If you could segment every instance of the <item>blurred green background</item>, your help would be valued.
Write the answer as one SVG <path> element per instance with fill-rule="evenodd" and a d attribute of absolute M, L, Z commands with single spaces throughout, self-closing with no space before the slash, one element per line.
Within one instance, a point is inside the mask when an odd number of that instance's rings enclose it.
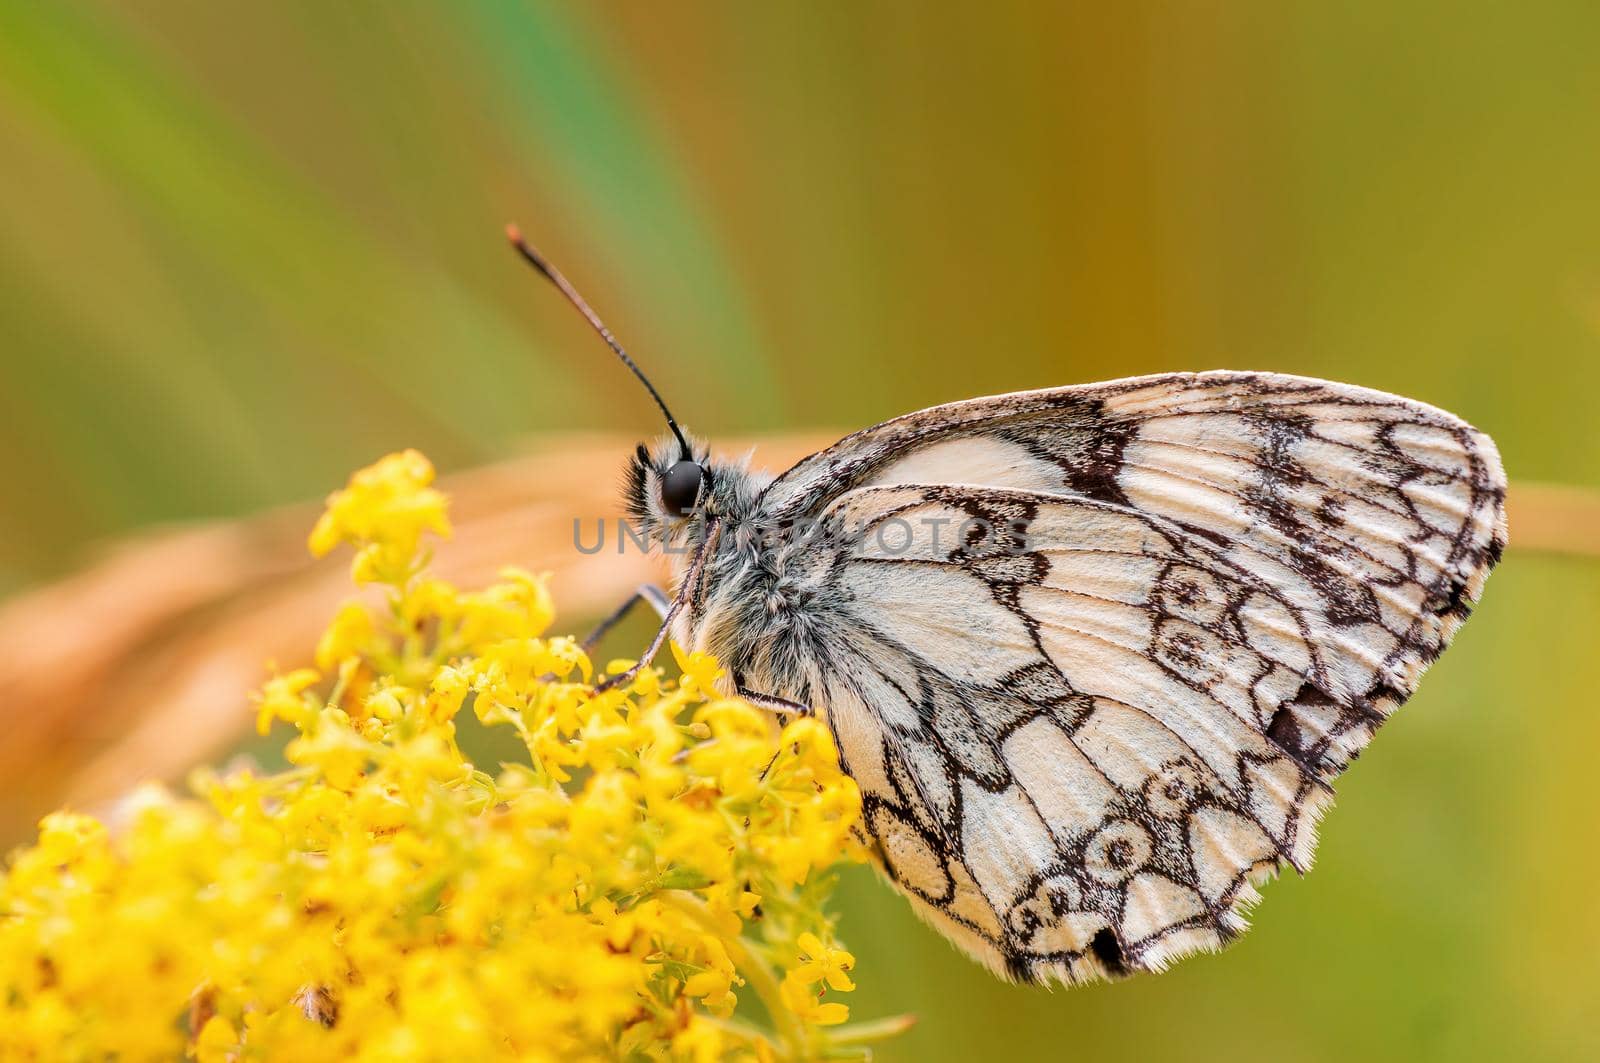
<path fill-rule="evenodd" d="M 0 0 L 0 592 L 68 572 L 91 544 L 161 521 L 236 514 L 320 494 L 384 450 L 416 445 L 451 470 L 511 453 L 530 432 L 603 428 L 655 434 L 649 401 L 503 246 L 500 226 L 515 219 L 582 287 L 691 425 L 707 435 L 869 422 L 945 399 L 1168 369 L 1236 366 L 1316 374 L 1398 391 L 1454 410 L 1496 436 L 1513 477 L 1600 486 L 1600 5 L 1435 3 L 916 4 L 912 3 L 241 3 Z M 1456 647 L 1343 782 L 1312 876 L 1271 886 L 1252 932 L 1225 955 L 1191 960 L 1163 977 L 1057 994 L 1002 985 L 947 947 L 865 871 L 846 883 L 843 931 L 860 956 L 856 1016 L 912 1010 L 923 1020 L 885 1058 L 1582 1059 L 1600 1056 L 1600 809 L 1593 761 L 1600 730 L 1590 664 L 1600 643 L 1600 565 L 1512 551 Z"/>

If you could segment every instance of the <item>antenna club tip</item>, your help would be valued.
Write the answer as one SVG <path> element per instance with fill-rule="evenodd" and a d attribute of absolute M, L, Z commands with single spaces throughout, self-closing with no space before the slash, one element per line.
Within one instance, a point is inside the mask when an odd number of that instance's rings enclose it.
<path fill-rule="evenodd" d="M 510 243 L 514 245 L 519 245 L 523 243 L 524 239 L 519 226 L 515 223 L 508 223 L 505 227 L 505 234 Z"/>

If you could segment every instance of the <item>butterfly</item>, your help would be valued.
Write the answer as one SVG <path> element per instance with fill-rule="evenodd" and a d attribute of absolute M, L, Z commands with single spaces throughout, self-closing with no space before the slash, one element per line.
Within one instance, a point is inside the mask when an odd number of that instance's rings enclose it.
<path fill-rule="evenodd" d="M 1307 872 L 1334 781 L 1403 701 L 1469 614 L 1506 543 L 1505 476 L 1494 442 L 1455 416 L 1415 401 L 1350 385 L 1282 374 L 1223 371 L 1166 374 L 971 399 L 914 412 L 854 433 L 773 478 L 717 455 L 682 431 L 653 387 L 564 278 L 512 230 L 517 249 L 573 301 L 657 400 L 671 431 L 629 461 L 625 495 L 631 519 L 672 555 L 676 594 L 643 589 L 611 621 L 640 600 L 656 605 L 664 624 L 637 667 L 645 667 L 667 638 L 719 658 L 731 693 L 781 713 L 813 713 L 826 722 L 863 797 L 862 832 L 884 873 L 929 923 L 998 974 L 1018 981 L 1076 983 L 1162 968 L 1186 954 L 1221 949 L 1242 931 L 1261 884 L 1284 867 Z"/>

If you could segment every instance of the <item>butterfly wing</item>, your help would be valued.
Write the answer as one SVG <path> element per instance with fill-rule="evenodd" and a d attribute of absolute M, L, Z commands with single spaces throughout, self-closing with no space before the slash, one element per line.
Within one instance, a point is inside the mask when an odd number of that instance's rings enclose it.
<path fill-rule="evenodd" d="M 1258 883 L 1286 863 L 1305 870 L 1331 783 L 1436 657 L 1469 611 L 1504 543 L 1503 476 L 1492 442 L 1451 416 L 1392 396 L 1290 377 L 1203 373 L 979 400 L 887 422 L 804 462 L 774 484 L 773 511 L 815 512 L 853 534 L 818 588 L 833 616 L 815 635 L 821 662 L 803 684 L 833 725 L 888 873 L 933 923 L 993 967 L 1016 978 L 1077 981 L 1132 969 L 1155 969 L 1188 952 L 1219 947 L 1240 929 Z"/>
<path fill-rule="evenodd" d="M 1264 542 L 1270 555 L 1294 552 L 1278 544 L 1287 536 L 1313 554 L 1352 546 L 1375 562 L 1406 568 L 1416 557 L 1422 579 L 1435 579 L 1444 568 L 1484 560 L 1455 554 L 1504 545 L 1504 475 L 1496 448 L 1487 437 L 1448 413 L 1398 396 L 1331 382 L 1279 374 L 1217 371 L 1167 374 L 981 398 L 921 410 L 865 429 L 800 462 L 769 485 L 762 498 L 763 513 L 778 520 L 817 515 L 847 491 L 857 487 L 906 483 L 983 485 L 1087 497 L 1167 517 L 1203 533 Z"/>

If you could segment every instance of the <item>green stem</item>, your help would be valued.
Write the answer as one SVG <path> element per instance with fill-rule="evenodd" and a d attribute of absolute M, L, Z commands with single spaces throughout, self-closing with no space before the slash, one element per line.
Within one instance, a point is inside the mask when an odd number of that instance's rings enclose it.
<path fill-rule="evenodd" d="M 723 934 L 703 900 L 695 894 L 684 891 L 664 891 L 658 895 L 663 902 L 695 921 L 701 927 L 719 938 L 733 963 L 761 999 L 773 1022 L 779 1039 L 790 1058 L 800 1058 L 805 1044 L 805 1032 L 795 1016 L 784 1004 L 779 981 L 771 966 L 752 949 L 742 936 Z"/>
<path fill-rule="evenodd" d="M 903 1014 L 897 1016 L 851 1024 L 838 1028 L 826 1036 L 829 1044 L 836 1046 L 846 1046 L 870 1043 L 888 1039 L 904 1033 L 917 1023 L 916 1015 Z"/>

